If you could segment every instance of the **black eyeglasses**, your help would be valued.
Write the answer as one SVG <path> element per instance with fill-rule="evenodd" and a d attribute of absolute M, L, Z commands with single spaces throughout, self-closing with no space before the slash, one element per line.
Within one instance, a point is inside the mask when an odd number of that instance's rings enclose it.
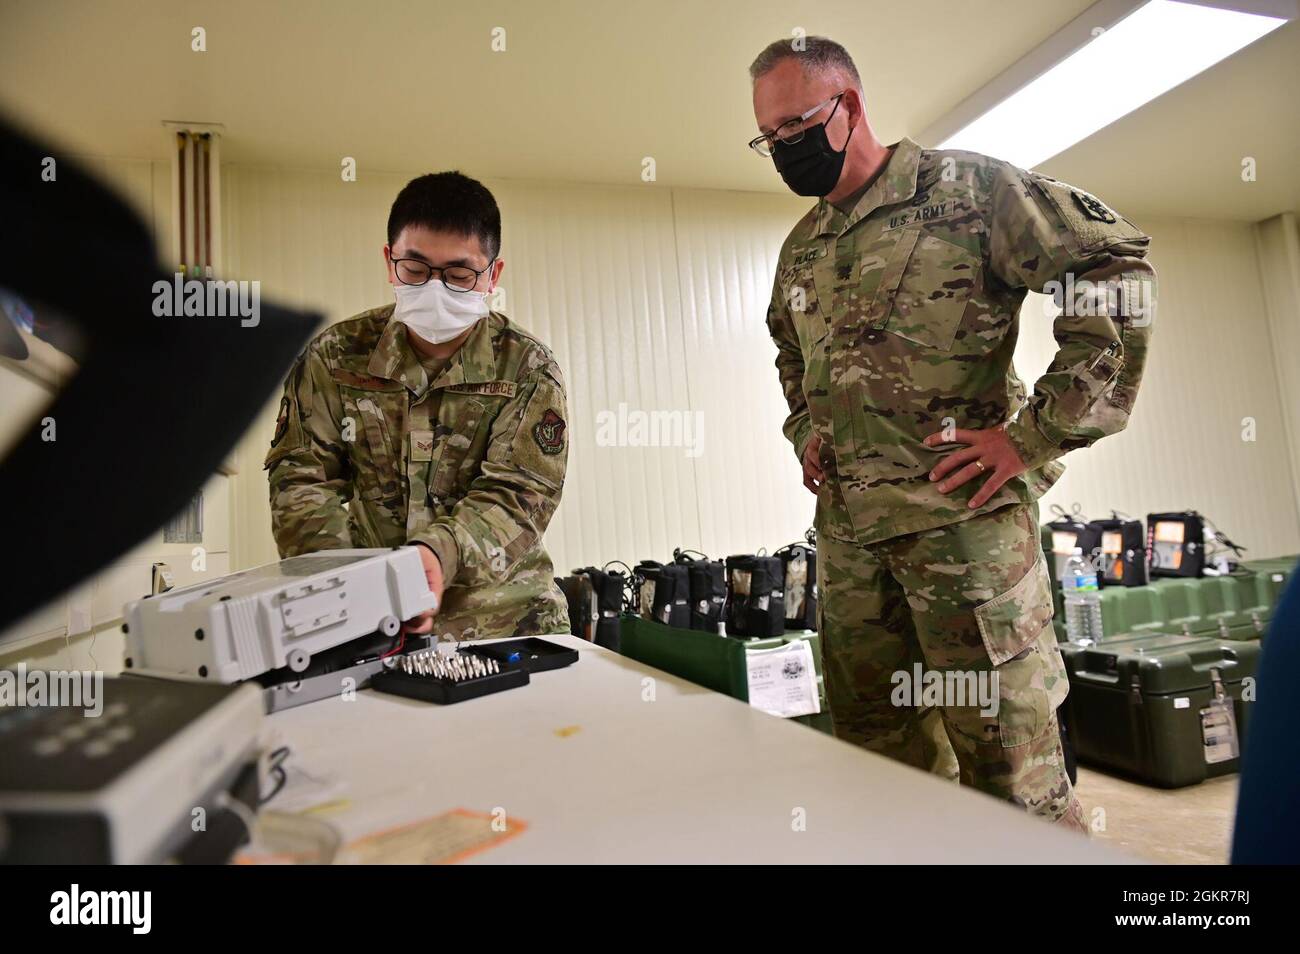
<path fill-rule="evenodd" d="M 481 276 L 489 270 L 495 262 L 495 258 L 490 261 L 484 269 L 478 270 L 459 265 L 440 268 L 432 266 L 420 259 L 408 258 L 390 259 L 399 282 L 407 285 L 418 286 L 426 284 L 437 273 L 440 280 L 451 292 L 464 293 L 473 290 Z"/>
<path fill-rule="evenodd" d="M 777 141 L 787 144 L 795 144 L 803 139 L 806 129 L 805 122 L 834 101 L 835 107 L 825 121 L 828 125 L 838 108 L 839 102 L 847 90 L 840 92 L 797 117 L 781 124 L 773 133 L 761 135 L 750 141 L 748 146 L 761 156 L 767 158 L 772 156 Z"/>

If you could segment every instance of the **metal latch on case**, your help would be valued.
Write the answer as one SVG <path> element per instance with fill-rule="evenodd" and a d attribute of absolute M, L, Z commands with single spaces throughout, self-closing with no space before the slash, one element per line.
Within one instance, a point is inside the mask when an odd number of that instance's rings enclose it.
<path fill-rule="evenodd" d="M 343 580 L 338 576 L 314 584 L 308 584 L 285 591 L 280 608 L 284 624 L 293 637 L 300 637 L 347 620 L 346 592 L 342 590 Z"/>

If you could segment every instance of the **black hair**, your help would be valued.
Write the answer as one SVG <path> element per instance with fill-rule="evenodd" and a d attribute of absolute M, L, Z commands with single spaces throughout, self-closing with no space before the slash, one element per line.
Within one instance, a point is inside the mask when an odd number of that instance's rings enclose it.
<path fill-rule="evenodd" d="M 499 208 L 491 192 L 479 182 L 457 171 L 448 171 L 420 176 L 407 183 L 394 200 L 387 223 L 388 245 L 392 245 L 405 227 L 413 225 L 436 231 L 448 231 L 477 238 L 488 260 L 495 259 L 500 249 L 501 223 Z"/>

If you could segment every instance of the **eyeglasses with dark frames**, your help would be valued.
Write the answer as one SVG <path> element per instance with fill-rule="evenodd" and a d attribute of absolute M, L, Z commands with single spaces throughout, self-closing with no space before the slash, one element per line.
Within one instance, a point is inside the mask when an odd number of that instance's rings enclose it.
<path fill-rule="evenodd" d="M 495 261 L 495 256 L 484 269 L 478 270 L 462 265 L 442 267 L 433 266 L 420 259 L 410 258 L 390 258 L 397 279 L 405 285 L 420 286 L 427 284 L 434 276 L 435 271 L 446 288 L 452 292 L 465 293 L 473 290 L 481 276 L 492 268 Z"/>
<path fill-rule="evenodd" d="M 805 122 L 834 101 L 835 107 L 825 121 L 828 125 L 837 110 L 841 99 L 848 90 L 843 90 L 797 117 L 783 123 L 772 133 L 760 135 L 748 143 L 749 147 L 764 158 L 770 158 L 773 154 L 776 141 L 792 145 L 803 140 L 806 130 Z"/>

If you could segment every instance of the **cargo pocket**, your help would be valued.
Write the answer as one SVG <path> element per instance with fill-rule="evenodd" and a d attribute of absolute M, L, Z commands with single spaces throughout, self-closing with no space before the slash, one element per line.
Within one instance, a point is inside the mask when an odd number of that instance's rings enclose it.
<path fill-rule="evenodd" d="M 896 287 L 891 291 L 883 288 L 877 292 L 877 300 L 888 300 L 889 307 L 883 326 L 885 331 L 924 346 L 944 351 L 950 351 L 970 298 L 980 279 L 982 268 L 981 258 L 962 247 L 933 235 L 920 233 L 911 244 L 905 268 L 897 272 Z"/>
<path fill-rule="evenodd" d="M 478 472 L 481 454 L 470 455 L 471 449 L 478 449 L 485 442 L 479 433 L 484 427 L 485 420 L 490 418 L 486 399 L 452 392 L 443 392 L 435 435 L 438 444 L 429 484 L 429 495 L 435 506 L 463 492 Z M 500 399 L 492 402 L 500 406 Z"/>
<path fill-rule="evenodd" d="M 820 308 L 812 267 L 801 267 L 795 269 L 787 281 L 783 283 L 782 292 L 798 336 L 803 357 L 807 362 L 811 350 L 828 331 L 828 326 Z"/>
<path fill-rule="evenodd" d="M 1018 583 L 1004 593 L 977 607 L 974 614 L 990 662 L 997 677 L 998 712 L 996 718 L 998 739 L 1003 747 L 1019 746 L 1034 740 L 1050 727 L 1053 713 L 1064 697 L 1064 682 L 1052 627 L 1053 604 L 1045 559 L 1040 555 L 1039 559 Z"/>
<path fill-rule="evenodd" d="M 346 423 L 349 418 L 356 424 L 347 444 L 359 495 L 366 499 L 378 500 L 396 497 L 400 495 L 400 476 L 396 462 L 402 448 L 393 442 L 392 436 L 397 425 L 393 394 L 377 392 L 341 387 L 340 391 Z"/>

